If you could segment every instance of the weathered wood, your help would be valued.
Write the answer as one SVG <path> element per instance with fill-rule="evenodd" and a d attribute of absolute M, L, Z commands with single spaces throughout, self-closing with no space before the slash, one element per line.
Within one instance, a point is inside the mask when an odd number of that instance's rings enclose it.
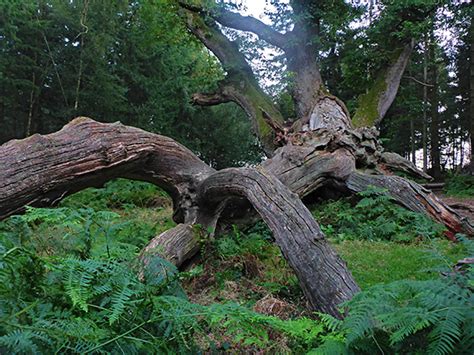
<path fill-rule="evenodd" d="M 445 184 L 446 183 L 426 183 L 421 185 L 423 186 L 423 187 L 430 190 L 442 190 L 444 188 Z"/>
<path fill-rule="evenodd" d="M 69 194 L 90 186 L 95 186 L 115 177 L 124 177 L 148 181 L 162 187 L 173 196 L 176 220 L 183 223 L 153 239 L 140 256 L 145 263 L 148 252 L 158 253 L 177 265 L 182 265 L 199 251 L 199 237 L 198 224 L 203 228 L 215 225 L 229 196 L 242 196 L 248 199 L 274 232 L 275 238 L 284 255 L 295 270 L 303 289 L 313 308 L 338 316 L 337 304 L 349 299 L 358 289 L 346 266 L 325 241 L 324 236 L 310 213 L 296 195 L 292 193 L 276 178 L 252 169 L 231 169 L 217 173 L 200 160 L 191 152 L 171 139 L 119 124 L 102 124 L 87 118 L 77 118 L 60 131 L 46 136 L 37 135 L 20 141 L 12 141 L 0 147 L 0 213 L 1 218 L 20 212 L 24 205 L 49 205 Z"/>
<path fill-rule="evenodd" d="M 409 175 L 429 180 L 433 179 L 431 176 L 420 170 L 411 162 L 398 154 L 390 152 L 383 152 L 381 158 L 381 162 L 392 171 L 396 171 L 403 172 Z"/>
<path fill-rule="evenodd" d="M 46 136 L 36 135 L 20 141 L 11 141 L 0 147 L 0 219 L 22 211 L 25 205 L 40 206 L 53 204 L 65 196 L 90 186 L 98 186 L 113 178 L 123 177 L 151 182 L 163 188 L 172 196 L 174 204 L 174 220 L 181 224 L 155 238 L 145 250 L 143 256 L 154 249 L 178 266 L 183 265 L 199 251 L 200 234 L 197 226 L 214 228 L 223 211 L 241 199 L 248 200 L 273 231 L 275 239 L 289 263 L 295 270 L 303 289 L 313 308 L 337 315 L 337 305 L 357 291 L 357 287 L 344 264 L 330 248 L 317 224 L 299 199 L 323 187 L 342 190 L 353 193 L 365 190 L 370 185 L 384 187 L 401 204 L 412 210 L 425 213 L 449 227 L 451 239 L 458 230 L 472 234 L 472 226 L 420 185 L 396 176 L 372 175 L 366 173 L 381 174 L 376 168 L 381 156 L 374 134 L 371 130 L 349 130 L 338 131 L 323 129 L 295 134 L 286 145 L 276 151 L 273 159 L 268 159 L 257 169 L 232 169 L 216 172 L 187 149 L 169 138 L 118 124 L 103 124 L 84 117 L 73 120 L 60 131 Z M 233 215 L 227 214 L 228 222 L 232 223 Z"/>
<path fill-rule="evenodd" d="M 46 136 L 34 135 L 23 140 L 14 140 L 0 146 L 0 220 L 12 214 L 21 212 L 25 206 L 46 206 L 53 205 L 65 196 L 91 186 L 100 186 L 105 182 L 114 178 L 123 177 L 151 182 L 165 189 L 173 199 L 176 222 L 183 222 L 193 211 L 190 201 L 197 184 L 215 171 L 194 155 L 191 151 L 169 138 L 117 123 L 113 124 L 103 124 L 84 117 L 75 119 L 58 132 Z"/>
<path fill-rule="evenodd" d="M 290 192 L 286 186 L 266 171 L 246 168 L 231 168 L 220 171 L 206 179 L 199 188 L 200 204 L 209 208 L 210 205 L 218 203 L 230 196 L 239 196 L 247 198 L 272 231 L 273 235 L 283 254 L 295 272 L 305 295 L 309 301 L 313 309 L 339 317 L 338 305 L 350 299 L 359 289 L 347 267 L 345 262 L 340 259 L 330 246 L 310 212 L 304 205 L 296 194 Z"/>
<path fill-rule="evenodd" d="M 153 238 L 141 253 L 142 260 L 145 260 L 148 254 L 159 255 L 171 262 L 179 267 L 192 258 L 199 250 L 199 234 L 195 227 L 192 224 L 186 223 L 184 224 L 179 224 L 175 227 L 168 230 Z"/>

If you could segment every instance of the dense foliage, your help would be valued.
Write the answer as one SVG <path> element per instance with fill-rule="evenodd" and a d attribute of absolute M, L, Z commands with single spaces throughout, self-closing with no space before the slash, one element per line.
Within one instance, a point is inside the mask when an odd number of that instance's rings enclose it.
<path fill-rule="evenodd" d="M 49 133 L 57 130 L 76 116 L 88 116 L 100 121 L 110 122 L 117 121 L 175 138 L 197 153 L 202 159 L 218 168 L 240 165 L 258 160 L 261 154 L 258 144 L 250 132 L 250 126 L 243 112 L 233 104 L 210 108 L 197 108 L 190 105 L 190 95 L 195 91 L 212 89 L 223 74 L 214 57 L 210 56 L 185 30 L 168 1 L 93 1 L 89 0 L 67 1 L 29 1 L 0 1 L 0 126 L 0 144 L 12 138 L 21 138 L 36 133 Z"/>
<path fill-rule="evenodd" d="M 382 189 L 373 187 L 358 194 L 359 200 L 355 203 L 344 199 L 334 202 L 323 203 L 315 207 L 314 216 L 322 225 L 323 230 L 328 237 L 343 239 L 372 240 L 386 240 L 400 242 L 406 242 L 424 238 L 429 239 L 441 235 L 444 227 L 434 223 L 429 217 L 405 209 L 395 204 L 390 196 Z"/>
<path fill-rule="evenodd" d="M 454 175 L 449 178 L 446 183 L 444 189 L 446 194 L 449 195 L 463 197 L 474 197 L 474 176 L 470 175 Z"/>
<path fill-rule="evenodd" d="M 347 304 L 348 316 L 342 323 L 323 315 L 316 316 L 307 312 L 296 278 L 271 240 L 271 234 L 264 225 L 258 224 L 245 232 L 236 230 L 221 238 L 203 242 L 203 263 L 183 273 L 161 258 L 154 256 L 144 269 L 137 256 L 140 250 L 155 234 L 172 226 L 169 200 L 163 192 L 148 184 L 119 180 L 108 184 L 102 189 L 88 189 L 65 200 L 58 209 L 29 209 L 25 215 L 11 217 L 0 224 L 0 351 L 8 353 L 121 353 L 222 351 L 226 350 L 301 353 L 332 353 L 392 351 L 412 349 L 414 353 L 436 348 L 439 353 L 462 353 L 472 343 L 472 271 L 452 272 L 449 266 L 467 252 L 472 253 L 470 244 L 454 246 L 433 241 L 429 234 L 424 241 L 407 241 L 410 245 L 397 247 L 391 241 L 375 242 L 347 234 L 337 236 L 335 247 L 346 260 L 364 291 Z M 395 206 L 385 200 L 380 208 L 387 208 L 387 223 L 402 223 L 390 213 Z M 437 260 L 423 258 L 425 248 L 442 251 Z M 385 260 L 387 272 L 374 277 L 380 267 L 380 260 Z M 334 202 L 325 206 L 338 212 L 339 202 Z M 378 215 L 366 215 L 367 223 L 374 223 Z M 362 198 L 378 200 L 370 190 Z M 443 277 L 437 264 L 447 268 Z M 342 217 L 347 211 L 332 213 Z"/>

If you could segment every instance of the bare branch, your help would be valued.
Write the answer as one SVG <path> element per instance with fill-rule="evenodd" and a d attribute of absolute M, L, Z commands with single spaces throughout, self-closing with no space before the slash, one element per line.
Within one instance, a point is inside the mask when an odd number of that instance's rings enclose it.
<path fill-rule="evenodd" d="M 402 78 L 405 78 L 410 79 L 419 84 L 427 87 L 434 87 L 434 85 L 423 82 L 419 80 L 414 77 L 410 76 L 405 76 Z"/>
<path fill-rule="evenodd" d="M 233 100 L 229 97 L 219 92 L 215 92 L 217 93 L 194 93 L 192 96 L 192 103 L 196 105 L 205 106 L 211 106 L 232 101 Z"/>
<path fill-rule="evenodd" d="M 225 9 L 221 7 L 215 8 L 208 10 L 190 4 L 184 1 L 179 1 L 179 3 L 182 7 L 194 12 L 200 12 L 211 17 L 222 25 L 234 29 L 253 33 L 270 44 L 283 49 L 288 48 L 289 39 L 289 35 L 286 35 L 274 30 L 269 26 L 265 24 L 261 21 L 251 16 L 243 16 L 237 13 Z"/>
<path fill-rule="evenodd" d="M 220 9 L 211 15 L 214 19 L 224 26 L 243 31 L 247 31 L 256 34 L 259 38 L 264 40 L 270 44 L 280 48 L 284 50 L 288 48 L 289 44 L 289 36 L 276 31 L 256 18 L 249 16 L 243 16 L 237 13 L 222 9 Z"/>

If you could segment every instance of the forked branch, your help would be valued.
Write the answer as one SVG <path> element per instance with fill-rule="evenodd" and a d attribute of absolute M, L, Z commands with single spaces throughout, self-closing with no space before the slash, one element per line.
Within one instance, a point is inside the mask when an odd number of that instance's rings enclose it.
<path fill-rule="evenodd" d="M 262 107 L 276 124 L 283 122 L 283 117 L 268 95 L 263 92 L 254 76 L 250 66 L 236 44 L 230 40 L 220 31 L 212 18 L 204 18 L 195 8 L 187 6 L 183 11 L 187 27 L 206 47 L 216 55 L 226 72 L 226 77 L 220 84 L 218 91 L 213 93 L 198 93 L 193 96 L 193 100 L 196 104 L 208 106 L 230 101 L 237 103 L 246 113 L 252 121 L 255 134 L 259 137 L 268 156 L 271 156 L 275 148 L 275 133 L 268 121 L 263 118 L 262 113 L 258 107 Z"/>

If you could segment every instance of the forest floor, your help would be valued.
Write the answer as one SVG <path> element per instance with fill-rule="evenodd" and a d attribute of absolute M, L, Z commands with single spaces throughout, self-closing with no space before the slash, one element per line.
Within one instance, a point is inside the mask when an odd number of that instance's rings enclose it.
<path fill-rule="evenodd" d="M 141 287 L 138 281 L 122 281 L 129 269 L 140 250 L 155 236 L 173 227 L 171 199 L 164 192 L 149 184 L 120 179 L 106 184 L 103 189 L 87 189 L 63 200 L 57 209 L 29 209 L 25 215 L 12 217 L 0 223 L 0 250 L 22 251 L 24 256 L 10 258 L 13 278 L 0 284 L 0 294 L 10 295 L 8 300 L 17 314 L 39 302 L 35 292 L 29 306 L 18 294 L 43 290 L 48 296 L 40 308 L 62 307 L 61 320 L 70 323 L 73 315 L 112 333 L 98 338 L 100 344 L 110 338 L 114 339 L 129 331 L 128 322 L 113 324 L 101 314 L 114 304 L 115 291 L 103 288 L 104 265 L 126 266 L 120 273 L 111 272 L 105 275 L 122 288 L 122 282 Z M 169 278 L 155 277 L 162 282 L 153 297 L 164 302 L 171 296 L 179 298 L 181 303 L 167 310 L 159 302 L 156 306 L 174 322 L 184 319 L 182 312 L 217 317 L 218 313 L 232 309 L 239 314 L 270 315 L 286 322 L 318 322 L 319 317 L 310 311 L 295 274 L 274 242 L 271 231 L 260 222 L 245 230 L 234 227 L 227 234 L 203 240 L 199 258 L 187 268 Z M 379 191 L 373 189 L 361 193 L 358 198 L 323 202 L 309 207 L 331 245 L 345 262 L 361 289 L 370 293 L 376 287 L 394 287 L 399 282 L 428 282 L 439 277 L 441 265 L 449 270 L 459 260 L 466 257 L 466 247 L 461 243 L 452 243 L 443 237 L 443 227 L 423 216 L 403 209 Z M 194 341 L 201 350 L 210 351 L 209 339 L 216 345 L 227 344 L 237 351 L 267 353 L 300 353 L 304 342 L 295 340 L 295 323 L 288 323 L 289 334 L 265 328 L 262 338 L 235 339 L 229 329 L 234 316 L 225 314 L 225 327 L 217 326 L 209 336 L 206 328 L 197 327 L 201 317 L 192 323 L 193 333 L 187 328 L 180 334 L 178 324 L 163 338 L 177 339 L 187 333 L 184 343 Z M 142 304 L 142 295 L 124 297 L 120 317 L 142 314 L 135 308 Z M 12 333 L 19 327 L 34 325 L 41 330 L 43 319 L 38 317 L 31 321 L 18 318 L 19 323 L 12 326 Z M 449 203 L 473 206 L 473 199 L 439 196 Z M 249 330 L 259 330 L 250 317 Z M 95 287 L 101 287 L 104 293 L 95 293 Z M 43 270 L 34 275 L 28 270 Z M 129 345 L 130 338 L 120 346 Z M 95 306 L 100 305 L 92 310 L 84 307 Z M 90 334 L 97 335 L 94 327 Z M 49 317 L 58 318 L 56 312 Z M 154 336 L 146 341 L 155 341 Z M 235 329 L 242 330 L 239 324 Z"/>
<path fill-rule="evenodd" d="M 454 209 L 462 215 L 467 217 L 472 221 L 474 221 L 474 198 L 470 197 L 461 197 L 447 196 L 442 193 L 437 193 L 437 196 L 442 200 L 448 205 Z"/>

